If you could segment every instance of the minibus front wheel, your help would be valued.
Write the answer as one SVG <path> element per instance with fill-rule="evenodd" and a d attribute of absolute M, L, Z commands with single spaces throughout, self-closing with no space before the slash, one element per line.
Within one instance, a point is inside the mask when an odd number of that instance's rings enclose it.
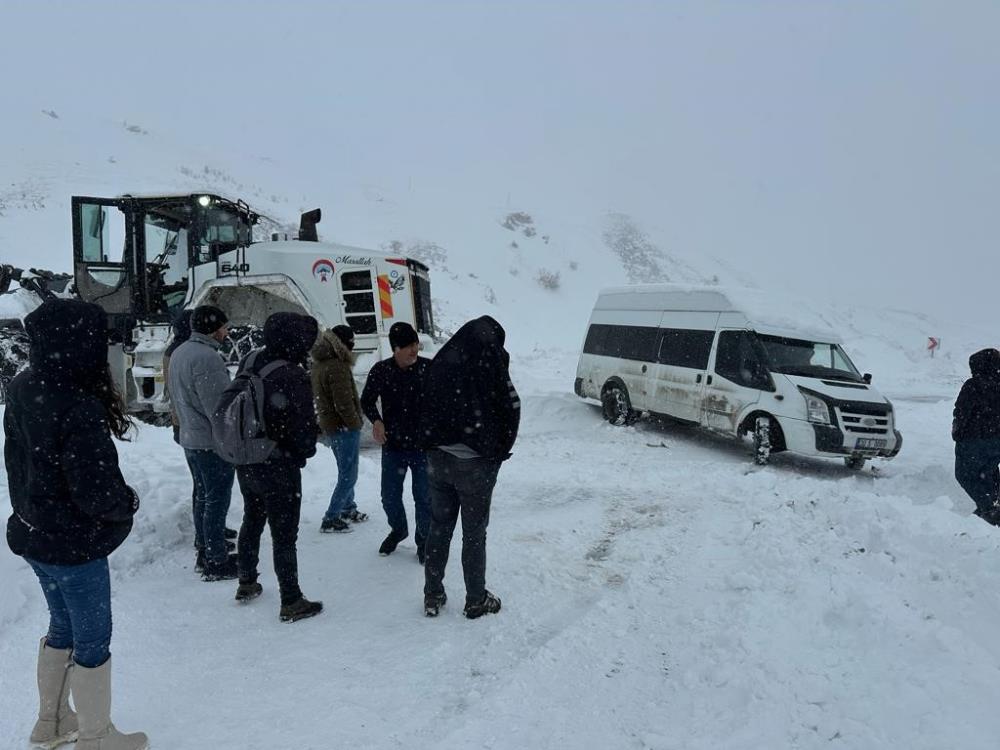
<path fill-rule="evenodd" d="M 762 466 L 768 464 L 772 454 L 785 450 L 785 439 L 780 426 L 776 419 L 765 413 L 757 413 L 752 415 L 745 420 L 739 434 L 742 435 L 749 434 L 753 441 L 753 459 L 755 464 Z"/>
<path fill-rule="evenodd" d="M 867 460 L 865 456 L 859 455 L 851 455 L 844 458 L 845 467 L 854 471 L 861 471 L 865 466 Z"/>
<path fill-rule="evenodd" d="M 616 426 L 623 426 L 633 424 L 638 418 L 639 414 L 632 409 L 627 389 L 622 383 L 611 381 L 603 388 L 602 399 L 603 413 L 609 423 Z"/>

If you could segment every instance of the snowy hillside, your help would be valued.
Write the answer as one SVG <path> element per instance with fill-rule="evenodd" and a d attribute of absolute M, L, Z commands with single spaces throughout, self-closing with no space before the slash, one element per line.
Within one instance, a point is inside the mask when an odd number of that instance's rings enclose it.
<path fill-rule="evenodd" d="M 457 546 L 445 581 L 452 599 L 438 621 L 420 615 L 422 574 L 410 539 L 389 559 L 375 554 L 385 530 L 379 499 L 379 454 L 363 452 L 357 501 L 373 518 L 350 535 L 320 535 L 317 530 L 335 478 L 334 458 L 324 450 L 306 468 L 299 548 L 302 589 L 327 605 L 320 618 L 282 626 L 266 537 L 261 556 L 263 597 L 246 608 L 235 605 L 230 583 L 201 583 L 192 570 L 190 485 L 182 454 L 164 430 L 142 426 L 133 442 L 120 444 L 123 470 L 143 500 L 134 533 L 112 558 L 115 617 L 115 720 L 121 729 L 147 731 L 156 749 L 415 748 L 730 750 L 841 748 L 853 750 L 992 750 L 1000 733 L 1000 716 L 981 706 L 1000 681 L 995 572 L 1000 566 L 1000 535 L 978 519 L 951 474 L 950 408 L 972 350 L 997 343 L 976 329 L 821 291 L 808 295 L 807 310 L 839 332 L 855 362 L 893 402 L 906 443 L 900 456 L 872 473 L 853 474 L 838 463 L 777 455 L 769 467 L 752 471 L 746 447 L 688 429 L 651 423 L 615 429 L 571 393 L 576 360 L 593 300 L 600 287 L 647 281 L 753 286 L 778 298 L 801 291 L 743 265 L 671 248 L 667 234 L 619 213 L 580 217 L 470 195 L 464 206 L 445 205 L 416 186 L 366 186 L 330 195 L 320 174 L 291 174 L 266 155 L 210 154 L 172 142 L 151 123 L 99 122 L 57 111 L 13 114 L 3 128 L 17 146 L 0 153 L 0 262 L 69 270 L 69 196 L 208 189 L 242 198 L 280 222 L 295 224 L 299 210 L 323 207 L 322 237 L 362 246 L 400 249 L 429 263 L 440 326 L 451 331 L 470 316 L 491 313 L 505 325 L 525 418 L 513 458 L 502 468 L 491 516 L 488 583 L 504 600 L 501 614 L 471 623 L 462 618 Z M 20 747 L 34 720 L 34 646 L 45 625 L 45 610 L 31 570 L 2 546 L 0 552 L 0 748 Z M 0 317 L 22 315 L 29 306 L 20 294 L 0 298 Z M 10 514 L 6 473 L 0 472 L 0 519 Z M 932 360 L 925 349 L 928 336 L 941 337 L 944 349 Z M 239 524 L 241 499 L 235 492 L 229 525 Z"/>
<path fill-rule="evenodd" d="M 429 264 L 440 326 L 451 331 L 470 316 L 491 313 L 507 327 L 512 351 L 579 351 L 593 299 L 602 286 L 661 281 L 755 287 L 780 297 L 787 292 L 809 299 L 810 314 L 820 314 L 841 334 L 860 369 L 872 372 L 885 391 L 920 391 L 928 381 L 943 383 L 948 394 L 964 374 L 967 355 L 992 339 L 966 325 L 934 320 L 851 297 L 848 289 L 791 289 L 781 277 L 759 273 L 751 257 L 736 262 L 672 246 L 666 233 L 618 211 L 593 216 L 553 215 L 543 206 L 478 203 L 473 193 L 460 205 L 442 205 L 440 196 L 422 193 L 418 186 L 388 187 L 370 183 L 331 193 L 321 174 L 291 173 L 265 154 L 210 153 L 188 144 L 177 144 L 150 124 L 95 119 L 91 116 L 50 109 L 38 112 L 14 111 L 3 123 L 8 142 L 19 145 L 0 153 L 0 262 L 69 272 L 71 263 L 70 196 L 209 190 L 244 200 L 285 227 L 296 227 L 300 211 L 322 206 L 321 238 L 358 246 L 405 252 Z M 925 350 L 928 335 L 943 339 L 943 349 L 933 362 Z M 0 311 L 18 306 L 10 300 L 0 300 Z"/>

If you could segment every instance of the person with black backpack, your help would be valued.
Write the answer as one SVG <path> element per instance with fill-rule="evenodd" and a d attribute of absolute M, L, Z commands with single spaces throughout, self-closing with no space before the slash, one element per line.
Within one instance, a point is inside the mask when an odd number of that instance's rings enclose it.
<path fill-rule="evenodd" d="M 237 462 L 237 477 L 244 500 L 244 515 L 237 542 L 239 583 L 235 599 L 246 603 L 262 594 L 263 589 L 257 579 L 260 541 L 265 525 L 269 526 L 272 539 L 274 567 L 280 590 L 280 620 L 291 622 L 314 616 L 322 611 L 323 604 L 305 599 L 299 586 L 296 546 L 302 497 L 301 469 L 316 452 L 318 429 L 310 380 L 304 364 L 319 334 L 318 322 L 310 316 L 287 312 L 273 313 L 266 321 L 263 330 L 264 347 L 249 354 L 242 363 L 233 384 L 224 394 L 214 417 L 216 441 L 222 455 Z M 256 443 L 254 436 L 247 436 L 250 445 L 231 446 L 234 422 L 255 423 L 254 413 L 237 420 L 224 418 L 240 406 L 256 408 L 265 443 Z"/>
<path fill-rule="evenodd" d="M 425 377 L 420 417 L 420 432 L 428 450 L 431 504 L 431 521 L 426 546 L 424 602 L 426 616 L 435 617 L 447 599 L 443 583 L 453 533 L 460 514 L 462 522 L 462 561 L 466 590 L 465 617 L 472 619 L 500 611 L 502 601 L 485 586 L 487 528 L 494 486 L 502 463 L 509 457 L 518 432 L 520 417 L 520 400 L 509 375 L 509 355 L 504 348 L 505 332 L 499 323 L 487 315 L 464 324 L 433 358 Z"/>

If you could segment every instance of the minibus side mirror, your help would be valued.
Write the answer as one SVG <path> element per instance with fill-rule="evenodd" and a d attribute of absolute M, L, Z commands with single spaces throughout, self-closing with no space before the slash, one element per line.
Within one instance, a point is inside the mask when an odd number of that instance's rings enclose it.
<path fill-rule="evenodd" d="M 871 384 L 872 380 L 872 374 L 870 373 L 865 373 L 862 378 L 865 383 L 867 384 Z"/>

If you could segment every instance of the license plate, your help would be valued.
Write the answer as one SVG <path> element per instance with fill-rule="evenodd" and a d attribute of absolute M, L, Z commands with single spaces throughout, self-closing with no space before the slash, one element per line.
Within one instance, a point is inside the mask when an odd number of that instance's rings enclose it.
<path fill-rule="evenodd" d="M 855 448 L 859 450 L 867 450 L 882 449 L 886 447 L 888 441 L 885 439 L 858 438 L 856 442 Z"/>

